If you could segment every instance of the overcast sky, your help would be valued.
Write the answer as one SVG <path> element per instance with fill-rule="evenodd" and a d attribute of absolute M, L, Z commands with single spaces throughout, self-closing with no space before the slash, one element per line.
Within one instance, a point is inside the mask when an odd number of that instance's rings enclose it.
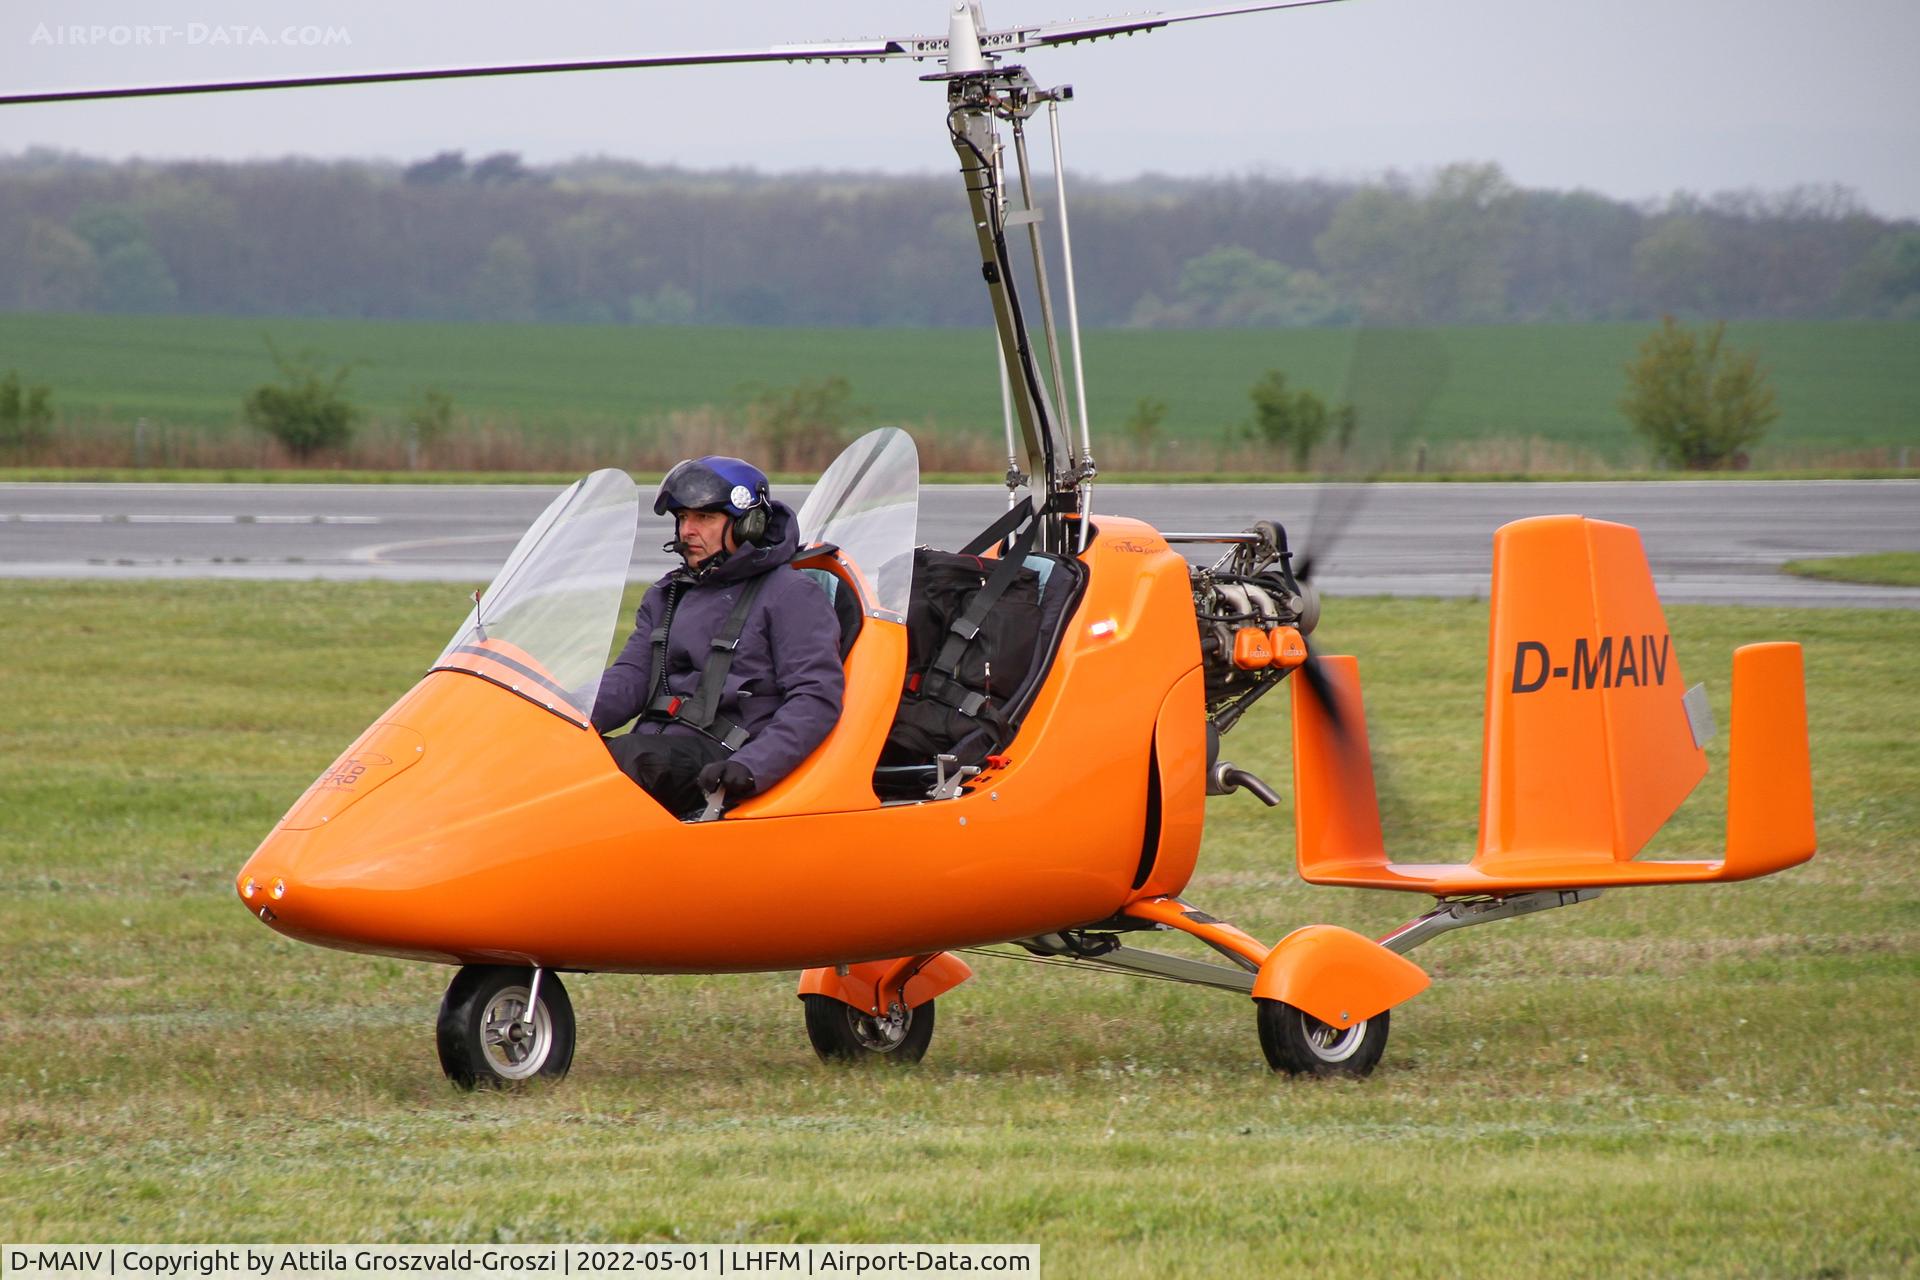
<path fill-rule="evenodd" d="M 1359 177 L 1394 168 L 1421 173 L 1453 160 L 1495 160 L 1522 186 L 1594 189 L 1620 198 L 1838 182 L 1883 215 L 1920 218 L 1920 0 L 1354 0 L 1315 8 L 1217 19 L 1126 39 L 1031 54 L 1025 59 L 1041 82 L 1076 86 L 1064 124 L 1068 171 L 1116 178 L 1151 172 Z M 659 165 L 949 171 L 938 89 L 915 80 L 932 67 L 910 64 L 717 67 L 117 103 L 0 108 L 0 153 L 41 145 L 109 157 L 421 157 L 440 150 L 517 151 L 532 163 L 603 153 Z M 944 34 L 945 0 L 787 0 L 627 0 L 405 0 L 4 0 L 0 5 L 0 84 L 18 90 L 750 47 L 851 36 Z M 1140 0 L 986 0 L 988 26 L 1100 15 L 1142 6 Z"/>

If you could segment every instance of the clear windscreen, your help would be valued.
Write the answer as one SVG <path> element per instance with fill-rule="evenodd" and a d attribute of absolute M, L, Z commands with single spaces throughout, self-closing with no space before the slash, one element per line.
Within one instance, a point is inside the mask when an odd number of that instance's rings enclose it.
<path fill-rule="evenodd" d="M 917 541 L 918 491 L 918 451 L 908 433 L 896 427 L 871 430 L 848 446 L 823 473 L 800 510 L 798 520 L 801 547 L 824 543 L 837 546 L 863 577 L 868 588 L 870 615 L 904 621 L 911 584 L 913 551 Z"/>
<path fill-rule="evenodd" d="M 454 668 L 479 674 L 584 726 L 588 725 L 619 611 L 638 524 L 639 490 L 624 471 L 605 468 L 569 486 L 532 524 L 436 663 L 435 669 Z"/>

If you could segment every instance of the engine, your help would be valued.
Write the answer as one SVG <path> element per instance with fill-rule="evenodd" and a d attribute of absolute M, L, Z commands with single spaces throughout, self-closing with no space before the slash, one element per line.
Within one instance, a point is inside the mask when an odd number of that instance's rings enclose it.
<path fill-rule="evenodd" d="M 1212 566 L 1191 568 L 1191 585 L 1205 671 L 1207 712 L 1220 730 L 1228 728 L 1243 707 L 1288 674 L 1304 650 L 1281 651 L 1300 642 L 1318 624 L 1319 599 L 1312 586 L 1294 579 L 1284 529 L 1275 522 L 1261 521 L 1242 534 L 1220 539 L 1233 544 L 1230 551 Z"/>

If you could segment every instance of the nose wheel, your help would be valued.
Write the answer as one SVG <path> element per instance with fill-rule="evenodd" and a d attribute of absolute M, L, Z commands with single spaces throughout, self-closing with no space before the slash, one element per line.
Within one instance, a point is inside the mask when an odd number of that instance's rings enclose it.
<path fill-rule="evenodd" d="M 575 1040 L 575 1019 L 567 993 L 555 973 L 513 966 L 468 965 L 460 969 L 446 991 L 439 1012 L 436 1038 L 441 1064 L 447 1077 L 463 1088 L 514 1086 L 531 1079 L 559 1080 L 569 1071 Z"/>
<path fill-rule="evenodd" d="M 886 1015 L 876 1015 L 825 995 L 809 994 L 803 996 L 807 1035 L 817 1055 L 826 1063 L 867 1061 L 876 1059 L 900 1063 L 916 1063 L 924 1057 L 933 1034 L 935 1015 L 933 999 L 911 1008 L 896 1003 Z"/>
<path fill-rule="evenodd" d="M 1350 1027 L 1334 1027 L 1296 1007 L 1277 1000 L 1256 999 L 1259 1042 L 1273 1071 L 1295 1075 L 1336 1076 L 1368 1076 L 1383 1056 L 1389 1028 L 1389 1012 L 1384 1012 Z"/>

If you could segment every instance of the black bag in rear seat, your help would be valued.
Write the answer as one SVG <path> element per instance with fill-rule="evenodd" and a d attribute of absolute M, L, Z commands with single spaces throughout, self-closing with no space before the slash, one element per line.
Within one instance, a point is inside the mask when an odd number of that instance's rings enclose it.
<path fill-rule="evenodd" d="M 1041 617 L 1039 575 L 1024 562 L 1032 542 L 1031 527 L 1002 560 L 922 548 L 916 551 L 907 620 L 908 642 L 907 676 L 898 711 L 879 761 L 881 765 L 926 764 L 941 754 L 953 754 L 960 764 L 981 764 L 989 753 L 1006 743 L 1011 726 L 1004 709 L 1008 700 L 1018 692 L 1034 662 Z"/>

